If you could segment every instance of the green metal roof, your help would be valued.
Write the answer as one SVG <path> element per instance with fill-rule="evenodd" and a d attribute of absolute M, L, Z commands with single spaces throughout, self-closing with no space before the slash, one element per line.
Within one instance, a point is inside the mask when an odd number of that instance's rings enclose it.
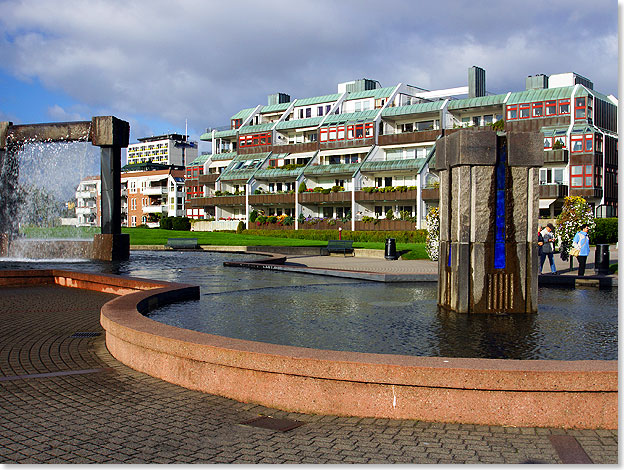
<path fill-rule="evenodd" d="M 382 117 L 395 116 L 435 112 L 440 110 L 444 102 L 443 100 L 437 101 L 394 107 L 388 107 L 384 109 L 382 113 Z"/>
<path fill-rule="evenodd" d="M 198 157 L 188 164 L 186 165 L 189 166 L 194 166 L 203 165 L 209 158 L 210 160 L 211 155 L 206 153 L 206 154 L 199 155 Z"/>
<path fill-rule="evenodd" d="M 382 98 L 386 98 L 390 96 L 396 87 L 397 86 L 392 87 L 378 88 L 377 89 L 361 91 L 357 92 L 349 92 L 344 101 L 349 101 L 358 99 L 371 98 L 379 99 Z"/>
<path fill-rule="evenodd" d="M 220 131 L 215 132 L 215 138 L 222 138 L 235 137 L 238 131 L 237 129 L 230 129 L 226 130 Z"/>
<path fill-rule="evenodd" d="M 231 160 L 237 157 L 237 152 L 228 152 L 226 153 L 220 153 L 211 155 L 211 161 L 222 161 Z"/>
<path fill-rule="evenodd" d="M 301 99 L 297 99 L 295 103 L 295 107 L 304 106 L 308 106 L 316 104 L 325 103 L 335 102 L 336 100 L 340 98 L 341 94 L 337 93 L 335 94 L 325 95 L 323 96 L 313 97 Z"/>
<path fill-rule="evenodd" d="M 237 113 L 230 118 L 232 119 L 244 119 L 251 115 L 251 114 L 256 108 L 254 107 L 252 108 L 248 108 L 241 110 Z"/>
<path fill-rule="evenodd" d="M 457 109 L 483 107 L 497 105 L 502 105 L 504 101 L 507 94 L 490 95 L 481 97 L 470 98 L 464 99 L 450 100 L 448 104 L 448 110 Z"/>
<path fill-rule="evenodd" d="M 351 113 L 347 113 L 335 114 L 329 115 L 323 124 L 343 123 L 350 122 L 355 122 L 359 121 L 370 120 L 374 118 L 378 114 L 379 110 L 374 109 L 372 110 L 362 111 Z"/>
<path fill-rule="evenodd" d="M 284 103 L 280 103 L 272 105 L 268 105 L 263 107 L 260 112 L 262 114 L 275 112 L 286 111 L 288 108 L 292 103 L 293 102 L 288 102 Z"/>
<path fill-rule="evenodd" d="M 267 169 L 259 170 L 253 175 L 257 179 L 269 179 L 275 177 L 291 177 L 295 179 L 305 170 L 305 166 L 291 170 L 286 170 L 278 168 L 274 169 Z"/>
<path fill-rule="evenodd" d="M 235 160 L 231 162 L 229 166 L 224 171 L 219 178 L 219 181 L 227 181 L 244 180 L 246 181 L 251 178 L 270 153 L 271 152 L 262 152 L 264 153 L 259 153 L 244 155 L 238 155 Z M 254 160 L 255 159 L 260 160 L 259 164 L 251 168 L 232 169 L 236 164 L 242 161 Z"/>
<path fill-rule="evenodd" d="M 415 170 L 420 171 L 427 160 L 426 158 L 414 159 L 409 159 L 382 161 L 376 161 L 364 162 L 360 171 L 394 170 Z"/>
<path fill-rule="evenodd" d="M 516 104 L 558 99 L 571 97 L 572 92 L 574 87 L 561 87 L 549 89 L 543 89 L 529 90 L 511 93 L 506 105 Z"/>
<path fill-rule="evenodd" d="M 353 174 L 360 167 L 361 163 L 352 163 L 348 164 L 334 164 L 326 165 L 310 166 L 305 169 L 304 174 L 307 175 L 324 175 L 347 174 Z"/>
<path fill-rule="evenodd" d="M 249 125 L 243 126 L 238 129 L 239 135 L 243 135 L 271 130 L 275 124 L 275 122 L 271 122 L 269 123 L 265 123 L 254 125 Z"/>
<path fill-rule="evenodd" d="M 323 118 L 322 116 L 317 117 L 287 121 L 283 121 L 277 124 L 276 129 L 279 130 L 298 128 L 311 127 L 319 125 Z"/>

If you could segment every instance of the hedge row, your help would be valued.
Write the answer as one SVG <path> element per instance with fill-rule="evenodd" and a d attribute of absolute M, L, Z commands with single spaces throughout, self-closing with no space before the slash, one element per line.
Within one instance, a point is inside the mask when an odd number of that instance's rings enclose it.
<path fill-rule="evenodd" d="M 344 240 L 351 240 L 355 242 L 384 242 L 388 238 L 395 238 L 397 243 L 425 243 L 427 234 L 427 230 L 401 231 L 355 231 L 343 230 L 341 238 Z M 273 230 L 249 229 L 243 231 L 244 234 L 260 236 L 301 239 L 318 240 L 328 241 L 329 240 L 337 240 L 339 236 L 339 230 Z"/>
<path fill-rule="evenodd" d="M 184 231 L 189 231 L 191 228 L 191 223 L 189 217 L 162 217 L 160 221 L 160 228 L 162 229 Z"/>
<path fill-rule="evenodd" d="M 612 244 L 618 242 L 618 218 L 595 218 L 596 226 L 594 230 L 590 234 L 590 242 L 593 244 Z"/>

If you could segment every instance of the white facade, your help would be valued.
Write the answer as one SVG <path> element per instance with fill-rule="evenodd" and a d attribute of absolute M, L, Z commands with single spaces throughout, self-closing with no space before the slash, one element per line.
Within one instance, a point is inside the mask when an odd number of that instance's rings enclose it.
<path fill-rule="evenodd" d="M 76 212 L 77 224 L 80 226 L 100 226 L 100 207 L 101 182 L 99 176 L 91 176 L 81 180 L 76 190 Z"/>
<path fill-rule="evenodd" d="M 138 143 L 128 144 L 127 155 L 127 163 L 130 165 L 144 163 L 155 163 L 167 165 L 177 165 L 184 166 L 194 160 L 198 155 L 198 147 L 197 142 L 187 140 L 187 136 L 175 134 L 151 137 L 139 139 Z"/>

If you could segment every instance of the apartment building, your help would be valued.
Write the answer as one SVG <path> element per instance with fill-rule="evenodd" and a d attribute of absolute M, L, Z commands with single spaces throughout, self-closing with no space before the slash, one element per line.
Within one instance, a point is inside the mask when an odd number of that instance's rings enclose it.
<path fill-rule="evenodd" d="M 101 183 L 100 176 L 88 176 L 81 180 L 76 190 L 76 205 L 75 209 L 78 222 L 78 226 L 101 226 L 101 206 L 100 202 L 101 194 Z"/>
<path fill-rule="evenodd" d="M 184 167 L 171 165 L 161 165 L 154 163 L 142 163 L 144 164 L 127 165 L 122 168 L 121 184 L 122 218 L 122 225 L 130 227 L 145 225 L 158 228 L 161 217 L 180 217 L 185 216 L 184 202 L 185 194 L 184 178 L 185 174 Z"/>
<path fill-rule="evenodd" d="M 147 163 L 155 163 L 165 165 L 172 165 L 185 166 L 198 157 L 198 147 L 197 142 L 188 140 L 188 135 L 172 134 L 164 135 L 140 138 L 137 143 L 129 144 L 127 150 L 127 163 L 131 165 Z"/>
<path fill-rule="evenodd" d="M 617 99 L 594 91 L 590 80 L 573 73 L 527 77 L 526 90 L 488 95 L 485 85 L 485 70 L 472 66 L 468 71 L 468 85 L 444 90 L 427 90 L 402 83 L 382 88 L 377 81 L 365 79 L 339 84 L 338 93 L 293 100 L 285 93 L 270 95 L 267 105 L 243 109 L 231 117 L 229 129 L 210 129 L 200 139 L 212 142 L 212 154 L 198 163 L 187 205 L 191 211 L 203 209 L 203 218 L 229 218 L 247 220 L 252 210 L 262 211 L 267 215 L 289 215 L 295 219 L 295 229 L 303 218 L 347 219 L 350 229 L 423 228 L 427 209 L 438 204 L 438 180 L 434 170 L 436 139 L 463 127 L 487 126 L 500 121 L 506 130 L 532 130 L 544 133 L 545 166 L 540 170 L 540 214 L 545 217 L 557 216 L 566 195 L 581 195 L 587 199 L 599 217 L 617 216 Z M 369 223 L 370 218 L 384 222 Z"/>

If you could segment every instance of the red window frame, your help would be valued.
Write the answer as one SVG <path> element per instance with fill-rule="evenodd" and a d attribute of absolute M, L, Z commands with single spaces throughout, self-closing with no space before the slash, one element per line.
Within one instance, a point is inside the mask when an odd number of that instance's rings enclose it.
<path fill-rule="evenodd" d="M 544 137 L 544 149 L 552 149 L 553 143 L 553 137 Z"/>
<path fill-rule="evenodd" d="M 518 119 L 518 106 L 516 105 L 509 105 L 511 106 L 507 106 L 507 120 L 513 120 Z M 512 117 L 512 112 L 515 112 L 515 116 Z"/>
<path fill-rule="evenodd" d="M 570 151 L 573 153 L 578 153 L 583 152 L 584 147 L 583 143 L 584 137 L 583 135 L 574 135 L 574 134 L 570 136 Z"/>
<path fill-rule="evenodd" d="M 593 134 L 586 134 L 584 140 L 584 144 L 585 152 L 593 152 Z"/>
<path fill-rule="evenodd" d="M 356 140 L 363 139 L 365 134 L 364 133 L 364 124 L 356 124 L 355 126 L 354 139 Z M 361 134 L 358 138 L 358 132 L 362 133 Z"/>
<path fill-rule="evenodd" d="M 365 138 L 370 138 L 374 136 L 374 123 L 366 123 L 365 125 L 365 129 L 364 134 Z"/>
<path fill-rule="evenodd" d="M 239 136 L 239 147 L 243 148 L 248 147 L 263 145 L 271 145 L 271 133 L 261 133 L 259 134 L 255 134 L 245 135 Z"/>
<path fill-rule="evenodd" d="M 240 127 L 242 123 L 242 119 L 232 119 L 231 122 L 231 129 L 236 129 Z"/>
<path fill-rule="evenodd" d="M 320 142 L 326 142 L 328 138 L 328 128 L 325 127 L 320 129 L 320 139 L 319 137 Z"/>
<path fill-rule="evenodd" d="M 570 187 L 575 188 L 593 188 L 594 176 L 593 171 L 594 167 L 590 164 L 584 164 L 582 165 L 574 165 L 570 167 Z"/>
<path fill-rule="evenodd" d="M 343 125 L 341 126 L 337 126 L 336 131 L 336 140 L 344 140 L 346 139 L 345 126 Z M 342 132 L 342 137 L 340 137 L 340 135 Z"/>
<path fill-rule="evenodd" d="M 557 102 L 556 100 L 552 100 L 550 101 L 546 101 L 545 104 L 544 110 L 545 116 L 556 116 L 557 114 Z M 552 112 L 549 112 L 549 108 L 552 109 Z"/>
<path fill-rule="evenodd" d="M 530 103 L 523 103 L 519 105 L 518 111 L 518 115 L 520 119 L 526 119 L 531 117 L 531 113 L 530 109 L 531 107 Z M 523 116 L 523 112 L 526 112 L 526 115 Z"/>
<path fill-rule="evenodd" d="M 560 99 L 558 102 L 558 115 L 569 115 L 570 113 L 570 100 L 569 98 L 567 99 Z M 567 105 L 567 111 L 562 111 L 562 106 L 564 106 Z"/>
<path fill-rule="evenodd" d="M 587 100 L 585 96 L 579 97 L 574 98 L 574 114 L 575 120 L 583 120 L 587 118 Z"/>
<path fill-rule="evenodd" d="M 532 103 L 532 117 L 537 118 L 545 117 L 544 116 L 544 103 L 542 102 L 534 102 L 536 103 Z M 538 114 L 535 113 L 537 112 Z"/>
<path fill-rule="evenodd" d="M 349 141 L 350 140 L 354 139 L 355 136 L 354 125 L 348 125 L 347 128 L 346 137 Z"/>

